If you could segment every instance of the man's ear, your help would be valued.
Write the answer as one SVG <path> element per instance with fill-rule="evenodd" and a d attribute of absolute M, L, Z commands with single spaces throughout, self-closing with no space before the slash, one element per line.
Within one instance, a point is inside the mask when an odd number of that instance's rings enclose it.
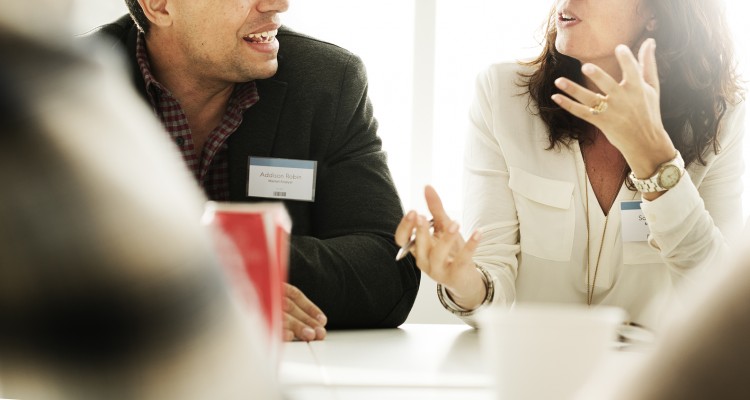
<path fill-rule="evenodd" d="M 649 32 L 654 32 L 658 27 L 658 22 L 656 18 L 654 17 L 653 17 L 647 21 L 646 30 Z"/>
<path fill-rule="evenodd" d="M 168 7 L 169 0 L 138 0 L 145 15 L 152 25 L 159 26 L 169 26 L 172 22 Z"/>

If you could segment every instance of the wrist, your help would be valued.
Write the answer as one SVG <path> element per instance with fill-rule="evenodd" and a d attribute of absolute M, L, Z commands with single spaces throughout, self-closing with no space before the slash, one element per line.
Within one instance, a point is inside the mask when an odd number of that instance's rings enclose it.
<path fill-rule="evenodd" d="M 471 310 L 477 308 L 482 302 L 486 296 L 487 288 L 483 278 L 482 272 L 473 266 L 470 273 L 460 287 L 454 286 L 445 286 L 446 293 L 453 302 L 462 308 Z"/>
<path fill-rule="evenodd" d="M 673 147 L 671 150 L 663 151 L 653 154 L 649 154 L 647 158 L 643 156 L 628 162 L 632 172 L 638 179 L 646 179 L 654 175 L 662 164 L 671 160 L 675 157 L 675 150 Z"/>
<path fill-rule="evenodd" d="M 652 200 L 660 196 L 660 194 L 676 186 L 681 179 L 685 172 L 684 163 L 679 151 L 675 150 L 673 158 L 659 165 L 654 174 L 646 178 L 640 178 L 636 172 L 632 171 L 629 177 L 633 185 L 637 190 L 645 195 L 644 198 L 648 200 Z"/>
<path fill-rule="evenodd" d="M 437 293 L 439 301 L 445 309 L 454 314 L 462 317 L 471 316 L 479 310 L 493 301 L 494 297 L 494 281 L 488 271 L 479 265 L 475 265 L 475 270 L 478 272 L 483 286 L 475 287 L 474 292 L 479 294 L 483 294 L 483 299 L 476 304 L 470 307 L 468 303 L 457 303 L 456 301 L 441 284 L 437 284 Z"/>

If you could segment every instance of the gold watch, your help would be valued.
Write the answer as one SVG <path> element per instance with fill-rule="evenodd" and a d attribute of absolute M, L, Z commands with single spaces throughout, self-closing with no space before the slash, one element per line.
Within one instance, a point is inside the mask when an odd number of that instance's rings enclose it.
<path fill-rule="evenodd" d="M 679 152 L 676 149 L 674 158 L 660 165 L 657 169 L 656 173 L 650 177 L 645 179 L 638 179 L 632 171 L 628 176 L 637 190 L 643 193 L 661 192 L 668 190 L 677 185 L 685 171 L 684 162 Z"/>

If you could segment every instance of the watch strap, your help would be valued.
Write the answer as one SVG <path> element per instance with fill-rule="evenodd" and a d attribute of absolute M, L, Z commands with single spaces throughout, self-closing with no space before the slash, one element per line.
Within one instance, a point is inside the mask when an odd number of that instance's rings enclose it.
<path fill-rule="evenodd" d="M 664 187 L 660 185 L 660 177 L 665 168 L 671 165 L 678 167 L 682 176 L 685 170 L 684 166 L 684 162 L 678 150 L 675 150 L 675 157 L 667 162 L 663 163 L 658 167 L 656 172 L 650 177 L 645 179 L 638 179 L 632 170 L 629 175 L 629 178 L 637 190 L 643 193 L 659 192 L 668 190 L 672 187 Z"/>

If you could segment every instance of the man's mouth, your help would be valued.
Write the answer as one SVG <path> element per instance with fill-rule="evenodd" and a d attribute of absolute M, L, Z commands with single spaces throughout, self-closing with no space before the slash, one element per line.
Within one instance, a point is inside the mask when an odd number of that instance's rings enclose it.
<path fill-rule="evenodd" d="M 275 30 L 255 33 L 251 33 L 243 38 L 246 42 L 253 43 L 269 43 L 274 41 L 278 31 L 276 28 Z"/>

